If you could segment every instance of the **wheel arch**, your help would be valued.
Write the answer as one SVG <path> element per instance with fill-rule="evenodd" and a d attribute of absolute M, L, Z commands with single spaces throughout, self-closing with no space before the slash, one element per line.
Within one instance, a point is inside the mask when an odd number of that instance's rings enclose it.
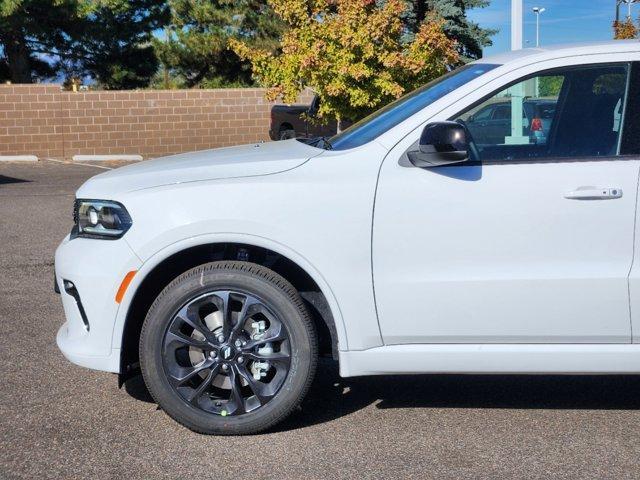
<path fill-rule="evenodd" d="M 285 278 L 298 290 L 312 314 L 319 336 L 321 353 L 330 353 L 337 361 L 339 348 L 347 349 L 346 334 L 337 302 L 328 284 L 317 270 L 302 256 L 278 243 L 259 237 L 235 236 L 220 238 L 192 238 L 166 248 L 149 258 L 138 271 L 124 297 L 119 310 L 114 330 L 112 348 L 120 350 L 120 361 L 121 381 L 138 368 L 138 344 L 141 327 L 149 307 L 161 290 L 175 277 L 195 266 L 217 260 L 236 260 L 253 262 L 271 269 Z"/>

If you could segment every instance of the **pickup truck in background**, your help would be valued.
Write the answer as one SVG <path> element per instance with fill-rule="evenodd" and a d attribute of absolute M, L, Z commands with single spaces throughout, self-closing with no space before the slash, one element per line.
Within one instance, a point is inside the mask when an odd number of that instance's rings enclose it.
<path fill-rule="evenodd" d="M 316 122 L 312 120 L 317 113 L 319 106 L 319 97 L 315 95 L 310 105 L 299 104 L 287 105 L 276 105 L 271 108 L 271 123 L 269 135 L 272 140 L 282 140 L 294 138 L 329 137 L 335 135 L 337 131 L 337 124 L 334 119 L 326 123 Z"/>

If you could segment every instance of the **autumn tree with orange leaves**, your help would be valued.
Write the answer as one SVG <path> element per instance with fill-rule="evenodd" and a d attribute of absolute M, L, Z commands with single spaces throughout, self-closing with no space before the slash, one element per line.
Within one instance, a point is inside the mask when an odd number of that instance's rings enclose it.
<path fill-rule="evenodd" d="M 267 88 L 267 97 L 270 101 L 281 97 L 287 103 L 294 103 L 301 91 L 308 87 L 315 91 L 321 99 L 318 115 L 321 119 L 359 119 L 389 102 L 445 73 L 449 67 L 460 62 L 455 43 L 444 34 L 442 21 L 432 17 L 427 18 L 411 40 L 407 40 L 402 20 L 407 4 L 404 0 L 388 0 L 380 5 L 374 0 L 268 0 L 274 10 L 288 26 L 282 38 L 278 53 L 255 49 L 240 41 L 233 41 L 231 47 L 240 57 L 252 62 L 254 79 Z"/>
<path fill-rule="evenodd" d="M 628 18 L 624 21 L 618 21 L 614 22 L 614 39 L 633 39 L 637 38 L 638 33 L 638 29 L 631 18 Z"/>

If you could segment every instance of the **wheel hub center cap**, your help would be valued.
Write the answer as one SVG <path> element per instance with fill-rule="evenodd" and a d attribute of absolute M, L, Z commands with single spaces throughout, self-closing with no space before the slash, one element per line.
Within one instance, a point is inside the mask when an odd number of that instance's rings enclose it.
<path fill-rule="evenodd" d="M 234 351 L 233 347 L 229 346 L 230 345 L 225 345 L 220 350 L 222 358 L 225 360 L 229 360 L 233 357 L 235 352 Z"/>

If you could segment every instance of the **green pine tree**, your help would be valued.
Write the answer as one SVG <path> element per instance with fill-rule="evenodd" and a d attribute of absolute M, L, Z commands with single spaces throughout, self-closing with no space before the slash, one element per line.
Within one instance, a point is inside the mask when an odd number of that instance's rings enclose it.
<path fill-rule="evenodd" d="M 61 68 L 60 53 L 68 51 L 70 44 L 68 32 L 75 30 L 75 25 L 82 17 L 82 6 L 78 0 L 0 0 L 0 82 L 9 80 L 15 83 L 28 83 L 53 77 Z"/>
<path fill-rule="evenodd" d="M 491 36 L 497 32 L 494 30 L 481 28 L 478 24 L 469 20 L 467 16 L 467 11 L 474 8 L 483 8 L 489 5 L 489 0 L 410 0 L 411 10 L 407 17 L 407 26 L 410 33 L 415 33 L 420 25 L 428 15 L 434 13 L 445 19 L 444 30 L 448 37 L 458 41 L 458 52 L 464 61 L 481 58 L 483 48 L 491 45 Z"/>
<path fill-rule="evenodd" d="M 15 83 L 26 83 L 53 78 L 90 76 L 106 89 L 134 88 L 146 86 L 157 70 L 158 63 L 151 41 L 154 30 L 164 26 L 169 17 L 167 4 L 154 0 L 0 0 L 0 81 L 9 80 Z"/>
<path fill-rule="evenodd" d="M 282 30 L 282 24 L 266 1 L 250 0 L 169 0 L 172 18 L 170 27 L 166 29 L 165 38 L 154 41 L 158 56 L 165 69 L 169 70 L 174 78 L 182 79 L 185 86 L 214 87 L 248 85 L 252 84 L 250 65 L 239 58 L 229 47 L 229 39 L 234 38 L 243 40 L 253 45 L 268 49 L 275 49 Z"/>
<path fill-rule="evenodd" d="M 164 27 L 169 19 L 169 9 L 165 2 L 154 0 L 88 0 L 90 10 L 79 27 L 80 31 L 73 45 L 73 54 L 70 59 L 81 58 L 73 64 L 76 70 L 95 79 L 103 89 L 125 89 L 146 87 L 158 69 L 159 63 L 152 44 L 153 32 Z"/>

